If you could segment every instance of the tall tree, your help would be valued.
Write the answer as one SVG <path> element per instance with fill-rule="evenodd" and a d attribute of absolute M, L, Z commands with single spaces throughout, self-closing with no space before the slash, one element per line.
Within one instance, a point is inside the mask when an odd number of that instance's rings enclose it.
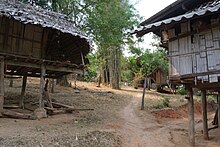
<path fill-rule="evenodd" d="M 92 35 L 93 38 L 98 47 L 98 51 L 101 55 L 102 61 L 104 61 L 104 69 L 108 69 L 111 88 L 118 89 L 120 88 L 119 83 L 120 83 L 121 71 L 120 72 L 121 67 L 121 63 L 122 49 L 123 47 L 129 39 L 127 38 L 131 37 L 128 35 L 127 31 L 132 29 L 137 22 L 136 15 L 134 9 L 127 0 L 96 0 L 96 3 L 89 13 L 88 21 L 86 26 Z"/>

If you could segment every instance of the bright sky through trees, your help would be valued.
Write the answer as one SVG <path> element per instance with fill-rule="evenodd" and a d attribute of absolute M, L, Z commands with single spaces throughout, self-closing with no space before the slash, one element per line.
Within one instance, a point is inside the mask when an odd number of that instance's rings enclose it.
<path fill-rule="evenodd" d="M 147 0 L 131 0 L 131 3 L 135 5 L 135 7 L 139 12 L 140 16 L 144 17 L 143 20 L 144 20 L 150 17 L 161 10 L 175 1 L 177 0 L 151 0 L 153 1 Z M 150 44 L 153 40 L 152 39 L 152 35 L 148 34 L 150 35 L 145 35 L 144 38 L 144 43 L 139 45 L 142 47 L 147 48 L 153 48 L 150 45 Z"/>

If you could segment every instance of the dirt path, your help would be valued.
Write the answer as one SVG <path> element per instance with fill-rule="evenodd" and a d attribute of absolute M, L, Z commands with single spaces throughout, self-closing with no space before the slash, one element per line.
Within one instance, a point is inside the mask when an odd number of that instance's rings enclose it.
<path fill-rule="evenodd" d="M 77 113 L 54 115 L 42 120 L 31 120 L 4 118 L 0 118 L 0 146 L 51 146 L 67 146 L 84 147 L 84 146 L 95 147 L 171 147 L 175 146 L 180 147 L 189 147 L 187 132 L 188 122 L 187 118 L 177 118 L 159 117 L 155 118 L 150 111 L 152 110 L 152 106 L 162 98 L 162 96 L 154 91 L 147 91 L 145 102 L 146 109 L 144 111 L 140 110 L 140 103 L 142 95 L 142 90 L 137 90 L 130 87 L 125 87 L 121 90 L 113 90 L 108 87 L 103 86 L 98 89 L 94 83 L 89 83 L 81 82 L 78 89 L 75 90 L 69 87 L 64 87 L 60 86 L 56 87 L 56 93 L 50 95 L 58 102 L 78 108 L 94 108 L 94 111 L 85 111 Z M 196 147 L 220 147 L 219 135 L 220 136 L 218 129 L 209 131 L 211 140 L 205 142 L 201 132 L 202 128 L 201 117 L 196 120 Z M 29 79 L 26 94 L 26 103 L 38 102 L 38 95 L 39 79 Z M 6 88 L 5 102 L 14 104 L 18 100 L 21 86 L 21 80 L 14 81 L 14 86 Z M 180 97 L 168 95 L 164 95 L 171 98 L 174 104 L 179 103 Z M 7 80 L 5 85 L 9 85 Z M 160 112 L 162 110 L 156 109 Z"/>
<path fill-rule="evenodd" d="M 135 94 L 133 93 L 129 93 L 134 95 L 131 101 L 120 113 L 121 118 L 124 120 L 120 132 L 122 136 L 123 144 L 123 146 L 128 147 L 156 147 L 160 146 L 169 147 L 175 146 L 174 142 L 173 141 L 173 135 L 171 131 L 170 130 L 169 126 L 165 126 L 158 123 L 151 113 L 149 112 L 144 111 L 144 117 L 148 118 L 142 121 L 141 116 L 138 116 L 136 112 L 137 111 L 142 112 L 138 109 L 141 96 L 141 90 L 140 92 Z"/>

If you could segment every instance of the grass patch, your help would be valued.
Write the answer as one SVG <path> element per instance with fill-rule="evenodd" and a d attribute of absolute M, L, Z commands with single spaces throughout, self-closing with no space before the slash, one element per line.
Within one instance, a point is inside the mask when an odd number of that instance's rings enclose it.
<path fill-rule="evenodd" d="M 159 102 L 152 107 L 158 109 L 159 109 L 167 107 L 170 107 L 170 98 L 168 97 L 161 96 L 164 97 L 158 101 Z"/>

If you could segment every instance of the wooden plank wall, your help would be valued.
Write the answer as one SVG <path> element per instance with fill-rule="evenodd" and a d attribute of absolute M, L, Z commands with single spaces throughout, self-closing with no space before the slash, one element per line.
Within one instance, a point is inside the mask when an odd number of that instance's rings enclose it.
<path fill-rule="evenodd" d="M 205 30 L 193 35 L 194 36 L 189 36 L 178 38 L 169 42 L 169 57 L 171 65 L 170 66 L 170 76 L 179 76 L 194 73 L 200 73 L 212 71 L 216 70 L 220 70 L 220 27 L 217 27 Z M 220 74 L 216 74 L 212 75 L 208 75 L 197 77 L 200 79 L 211 82 L 217 82 L 220 75 Z M 181 29 L 185 32 L 189 31 L 189 27 L 187 31 L 187 25 L 188 24 L 185 23 L 181 24 Z M 171 30 L 167 32 L 174 32 Z M 173 34 L 170 35 L 173 36 Z"/>
<path fill-rule="evenodd" d="M 39 26 L 35 25 L 27 24 L 25 25 L 13 19 L 9 19 L 5 17 L 0 17 L 0 50 L 2 53 L 6 53 L 20 55 L 28 56 L 32 57 L 41 58 L 42 50 L 41 51 L 42 46 L 41 43 L 42 45 L 43 28 Z"/>

